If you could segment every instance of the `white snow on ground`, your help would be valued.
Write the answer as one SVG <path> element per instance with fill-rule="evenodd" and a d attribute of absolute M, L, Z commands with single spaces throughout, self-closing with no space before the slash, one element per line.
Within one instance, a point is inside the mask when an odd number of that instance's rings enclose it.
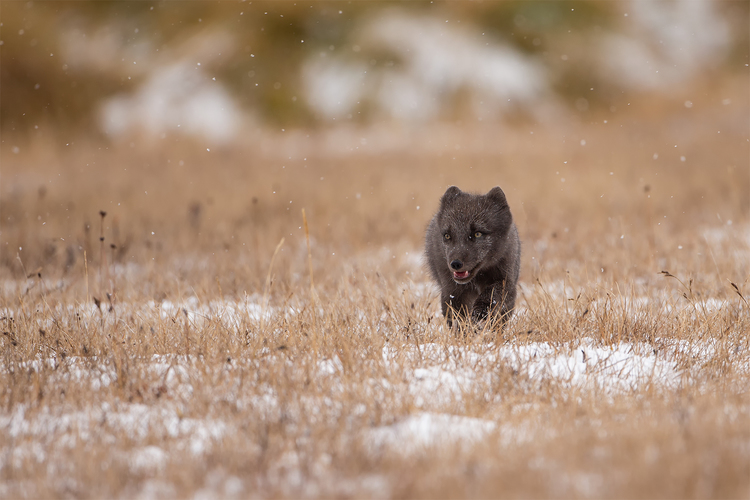
<path fill-rule="evenodd" d="M 530 378 L 549 377 L 557 379 L 573 386 L 595 387 L 608 392 L 621 390 L 638 389 L 641 385 L 651 383 L 668 388 L 673 388 L 679 381 L 680 374 L 674 362 L 657 356 L 653 348 L 645 344 L 621 343 L 613 346 L 597 347 L 591 339 L 584 339 L 578 348 L 570 352 L 561 352 L 547 343 L 536 343 L 510 348 L 501 353 L 500 357 L 508 361 L 518 370 L 525 370 Z"/>
<path fill-rule="evenodd" d="M 623 343 L 611 346 L 598 346 L 590 339 L 583 339 L 578 346 L 561 348 L 542 341 L 516 346 L 469 345 L 460 347 L 427 344 L 417 347 L 384 347 L 383 358 L 387 370 L 401 372 L 406 389 L 419 411 L 394 424 L 370 429 L 363 438 L 373 449 L 397 447 L 409 454 L 431 446 L 475 443 L 490 433 L 498 432 L 504 441 L 525 439 L 523 430 L 500 426 L 493 421 L 448 414 L 467 395 L 486 390 L 501 365 L 514 370 L 516 375 L 536 383 L 550 379 L 566 386 L 600 390 L 609 394 L 637 389 L 651 384 L 659 388 L 674 388 L 680 383 L 681 371 L 664 353 L 657 355 L 649 345 Z M 125 434 L 137 443 L 155 434 L 177 439 L 179 448 L 196 455 L 202 454 L 231 430 L 221 420 L 184 418 L 180 415 L 178 405 L 148 405 L 120 402 L 115 404 L 103 403 L 83 410 L 55 413 L 45 410 L 28 414 L 24 405 L 17 405 L 12 414 L 0 415 L 0 430 L 16 441 L 26 443 L 11 454 L 0 454 L 10 460 L 20 460 L 25 456 L 44 461 L 44 449 L 33 444 L 53 439 L 61 446 L 74 446 L 76 440 L 98 439 L 101 423 L 106 422 L 109 435 Z M 139 363 L 147 372 L 161 380 L 170 393 L 185 399 L 192 397 L 191 377 L 199 378 L 203 376 L 191 357 L 158 355 Z M 94 391 L 118 379 L 113 366 L 97 362 L 96 358 L 68 357 L 52 375 L 79 381 L 90 380 Z M 165 451 L 155 446 L 142 446 L 130 451 L 127 460 L 132 470 L 160 470 L 169 458 Z M 319 361 L 319 376 L 337 377 L 344 370 L 341 361 L 335 357 Z M 238 407 L 275 407 L 277 403 L 275 394 L 267 394 L 261 398 L 254 396 L 249 401 L 237 402 Z M 27 369 L 39 370 L 58 362 L 54 360 L 38 360 L 28 364 Z M 388 380 L 381 380 L 382 387 L 394 387 Z M 320 405 L 334 404 L 327 395 Z"/>
<path fill-rule="evenodd" d="M 129 458 L 130 462 L 130 468 L 135 472 L 150 472 L 152 471 L 159 472 L 164 469 L 168 460 L 168 454 L 161 448 L 157 446 L 151 445 L 136 449 L 132 451 Z"/>
<path fill-rule="evenodd" d="M 451 401 L 460 400 L 463 394 L 474 390 L 478 384 L 489 384 L 496 369 L 504 364 L 520 374 L 535 382 L 550 379 L 568 386 L 600 390 L 608 394 L 637 389 L 650 383 L 662 388 L 673 388 L 679 383 L 681 374 L 675 363 L 647 344 L 622 343 L 610 346 L 599 346 L 591 339 L 583 339 L 577 347 L 556 347 L 546 342 L 536 342 L 520 345 L 484 345 L 475 351 L 470 345 L 464 348 L 434 344 L 425 344 L 405 357 L 402 350 L 385 346 L 383 355 L 386 362 L 407 358 L 409 362 L 418 364 L 410 373 L 409 391 L 414 397 L 416 407 L 423 407 L 427 404 L 447 404 Z"/>
<path fill-rule="evenodd" d="M 384 446 L 396 448 L 403 454 L 412 454 L 422 449 L 438 445 L 461 445 L 468 446 L 474 444 L 496 429 L 496 422 L 475 418 L 428 412 L 420 412 L 392 425 L 376 427 L 367 433 L 366 439 L 373 448 Z"/>
<path fill-rule="evenodd" d="M 122 431 L 132 440 L 144 440 L 151 434 L 164 435 L 174 438 L 182 438 L 180 447 L 198 456 L 209 450 L 213 442 L 222 438 L 227 433 L 227 427 L 224 422 L 212 419 L 202 420 L 182 417 L 177 410 L 164 407 L 150 407 L 144 404 L 130 403 L 120 403 L 113 406 L 106 402 L 83 411 L 54 414 L 46 409 L 28 416 L 25 405 L 17 405 L 13 413 L 9 415 L 0 415 L 0 427 L 9 437 L 19 441 L 27 439 L 41 439 L 55 437 L 58 445 L 74 447 L 77 439 L 85 441 L 101 436 L 100 427 L 106 424 L 110 432 L 104 434 L 113 437 Z M 140 449 L 136 451 L 135 463 L 142 465 L 151 459 L 152 463 L 158 453 L 154 450 L 146 451 Z"/>
<path fill-rule="evenodd" d="M 222 421 L 210 418 L 198 419 L 183 417 L 177 409 L 163 406 L 151 407 L 142 404 L 122 403 L 102 403 L 77 411 L 62 411 L 53 413 L 48 409 L 30 412 L 25 405 L 17 405 L 11 414 L 0 415 L 0 433 L 4 434 L 9 445 L 0 449 L 0 470 L 12 468 L 18 469 L 29 463 L 54 470 L 58 467 L 64 467 L 64 458 L 69 451 L 88 444 L 103 443 L 112 449 L 111 458 L 113 462 L 124 464 L 135 474 L 157 475 L 166 468 L 172 453 L 188 453 L 194 456 L 201 456 L 208 452 L 229 433 L 229 427 Z M 148 443 L 155 439 L 160 440 L 168 438 L 173 447 L 170 451 Z"/>
<path fill-rule="evenodd" d="M 269 320 L 280 312 L 277 308 L 262 305 L 262 301 L 233 301 L 227 300 L 202 303 L 194 296 L 181 303 L 174 303 L 170 301 L 163 301 L 159 304 L 149 300 L 148 308 L 157 308 L 162 319 L 173 318 L 182 314 L 193 324 L 201 324 L 206 320 L 213 318 L 220 320 L 226 326 L 236 324 L 243 319 L 258 321 L 262 319 Z M 294 313 L 293 309 L 288 309 L 287 312 Z"/>
<path fill-rule="evenodd" d="M 482 346 L 480 351 L 474 351 L 471 346 L 460 348 L 430 344 L 421 346 L 419 352 L 415 349 L 408 355 L 386 346 L 383 353 L 385 362 L 395 363 L 398 358 L 403 364 L 413 363 L 417 366 L 409 374 L 408 389 L 417 408 L 430 408 L 448 406 L 453 402 L 460 402 L 464 396 L 489 385 L 495 368 L 504 363 L 517 373 L 537 383 L 550 379 L 569 387 L 599 390 L 606 394 L 626 392 L 652 384 L 657 388 L 674 389 L 680 382 L 682 374 L 675 362 L 668 359 L 665 353 L 659 354 L 649 345 L 624 343 L 607 347 L 597 346 L 592 339 L 583 339 L 576 348 L 560 348 L 543 341 L 522 345 Z M 366 438 L 373 448 L 387 447 L 409 454 L 431 445 L 467 445 L 475 443 L 490 433 L 498 432 L 503 443 L 520 442 L 533 438 L 528 430 L 496 423 L 492 421 L 427 411 L 422 411 L 392 425 L 378 427 L 370 431 Z"/>
<path fill-rule="evenodd" d="M 56 322 L 66 327 L 85 326 L 92 323 L 110 325 L 119 319 L 130 316 L 156 322 L 168 320 L 179 322 L 186 321 L 193 327 L 200 327 L 215 322 L 225 328 L 238 328 L 247 322 L 269 321 L 282 315 L 293 315 L 298 312 L 292 307 L 282 309 L 270 306 L 260 297 L 254 296 L 239 300 L 216 300 L 204 302 L 195 297 L 189 297 L 178 302 L 166 300 L 158 302 L 152 300 L 145 303 L 138 304 L 117 302 L 111 306 L 103 302 L 99 308 L 94 303 L 63 306 L 59 304 L 51 310 L 40 304 L 37 310 L 32 313 L 24 310 L 24 315 L 35 321 L 39 328 L 50 329 Z M 19 316 L 19 311 L 0 307 L 0 316 L 11 318 Z"/>
<path fill-rule="evenodd" d="M 623 342 L 607 345 L 588 336 L 570 343 L 528 342 L 513 344 L 478 343 L 463 345 L 446 345 L 437 343 L 398 345 L 388 341 L 382 351 L 382 361 L 387 377 L 373 379 L 373 385 L 406 398 L 415 411 L 388 424 L 363 430 L 360 437 L 367 448 L 414 455 L 438 447 L 470 447 L 491 436 L 506 444 L 524 442 L 535 438 L 535 430 L 506 422 L 462 416 L 463 403 L 480 396 L 493 403 L 503 403 L 491 389 L 498 377 L 511 376 L 531 390 L 546 382 L 606 395 L 625 394 L 639 389 L 674 390 L 691 377 L 691 368 L 677 363 L 683 357 L 700 362 L 711 358 L 717 347 L 711 339 L 680 340 L 657 339 L 654 344 Z M 194 356 L 156 355 L 134 361 L 131 367 L 146 382 L 157 380 L 166 388 L 172 399 L 151 406 L 123 401 L 99 403 L 81 409 L 33 410 L 17 404 L 10 413 L 0 414 L 0 431 L 10 438 L 11 448 L 0 449 L 0 468 L 29 461 L 42 464 L 54 460 L 49 456 L 83 441 L 109 439 L 115 447 L 117 436 L 127 436 L 133 444 L 116 452 L 117 458 L 135 473 L 156 474 L 167 467 L 174 448 L 198 457 L 210 451 L 213 445 L 236 432 L 232 424 L 215 418 L 188 418 L 180 413 L 180 402 L 194 397 L 193 383 L 207 378 L 206 366 Z M 196 326 L 218 321 L 229 329 L 271 319 L 278 314 L 294 315 L 297 311 L 266 306 L 262 297 L 255 296 L 240 300 L 202 302 L 196 298 L 140 304 L 116 304 L 117 315 L 137 315 L 147 321 L 185 321 Z M 46 371 L 48 376 L 98 391 L 118 382 L 118 372 L 109 360 L 92 357 L 32 359 L 16 369 Z M 271 389 L 253 388 L 245 397 L 234 395 L 231 402 L 237 410 L 273 413 L 279 409 L 278 397 Z M 111 321 L 112 314 L 88 305 L 55 310 L 61 321 L 73 321 L 77 314 L 80 321 Z M 346 393 L 343 362 L 336 356 L 318 362 L 318 376 L 333 379 L 334 385 Z M 335 393 L 321 397 L 305 394 L 305 410 L 337 406 Z M 707 298 L 697 310 L 705 309 L 709 315 L 726 307 L 722 301 Z M 243 360 L 236 359 L 219 369 L 229 382 Z M 418 295 L 430 293 L 429 284 L 420 283 L 409 286 L 409 292 Z M 169 448 L 154 445 L 150 437 L 169 437 Z M 739 359 L 734 368 L 750 373 L 747 360 Z M 561 286 L 553 292 L 567 298 L 570 291 Z M 155 482 L 146 485 L 156 491 L 169 486 Z M 8 310 L 2 313 L 12 317 L 20 312 Z M 0 361 L 0 370 L 11 369 Z M 642 298 L 644 308 L 650 299 Z M 662 304 L 669 311 L 671 304 Z"/>

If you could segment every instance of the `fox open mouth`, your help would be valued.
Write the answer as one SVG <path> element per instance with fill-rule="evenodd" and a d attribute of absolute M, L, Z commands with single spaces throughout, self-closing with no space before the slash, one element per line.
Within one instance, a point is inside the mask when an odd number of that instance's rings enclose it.
<path fill-rule="evenodd" d="M 476 267 L 466 271 L 453 271 L 453 278 L 456 283 L 462 284 L 466 284 L 470 282 L 474 278 Z"/>

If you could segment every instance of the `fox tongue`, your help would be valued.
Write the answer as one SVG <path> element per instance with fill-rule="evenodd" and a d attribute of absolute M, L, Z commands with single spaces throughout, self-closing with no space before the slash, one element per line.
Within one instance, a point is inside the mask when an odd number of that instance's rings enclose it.
<path fill-rule="evenodd" d="M 461 279 L 467 278 L 469 274 L 469 271 L 463 271 L 461 272 L 454 272 L 454 278 Z"/>

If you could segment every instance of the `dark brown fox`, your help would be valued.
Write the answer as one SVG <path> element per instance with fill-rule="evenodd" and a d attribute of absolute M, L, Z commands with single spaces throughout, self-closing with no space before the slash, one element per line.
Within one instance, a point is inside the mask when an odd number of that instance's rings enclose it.
<path fill-rule="evenodd" d="M 456 185 L 447 189 L 440 202 L 440 208 L 428 226 L 426 234 L 425 251 L 431 275 L 440 284 L 442 311 L 450 326 L 457 319 L 470 319 L 476 322 L 499 319 L 504 323 L 511 315 L 515 304 L 517 283 L 519 278 L 521 249 L 519 237 L 505 196 L 501 188 L 495 187 L 485 195 L 480 195 L 463 192 Z"/>

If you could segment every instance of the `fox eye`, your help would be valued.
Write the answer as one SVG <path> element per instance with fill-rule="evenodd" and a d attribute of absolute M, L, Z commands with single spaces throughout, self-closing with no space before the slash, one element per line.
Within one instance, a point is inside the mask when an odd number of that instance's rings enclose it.
<path fill-rule="evenodd" d="M 450 234 L 446 233 L 444 235 L 444 239 L 446 240 L 450 240 L 451 238 Z"/>
<path fill-rule="evenodd" d="M 474 237 L 476 238 L 480 238 L 483 234 L 482 232 L 478 231 L 474 233 Z"/>

